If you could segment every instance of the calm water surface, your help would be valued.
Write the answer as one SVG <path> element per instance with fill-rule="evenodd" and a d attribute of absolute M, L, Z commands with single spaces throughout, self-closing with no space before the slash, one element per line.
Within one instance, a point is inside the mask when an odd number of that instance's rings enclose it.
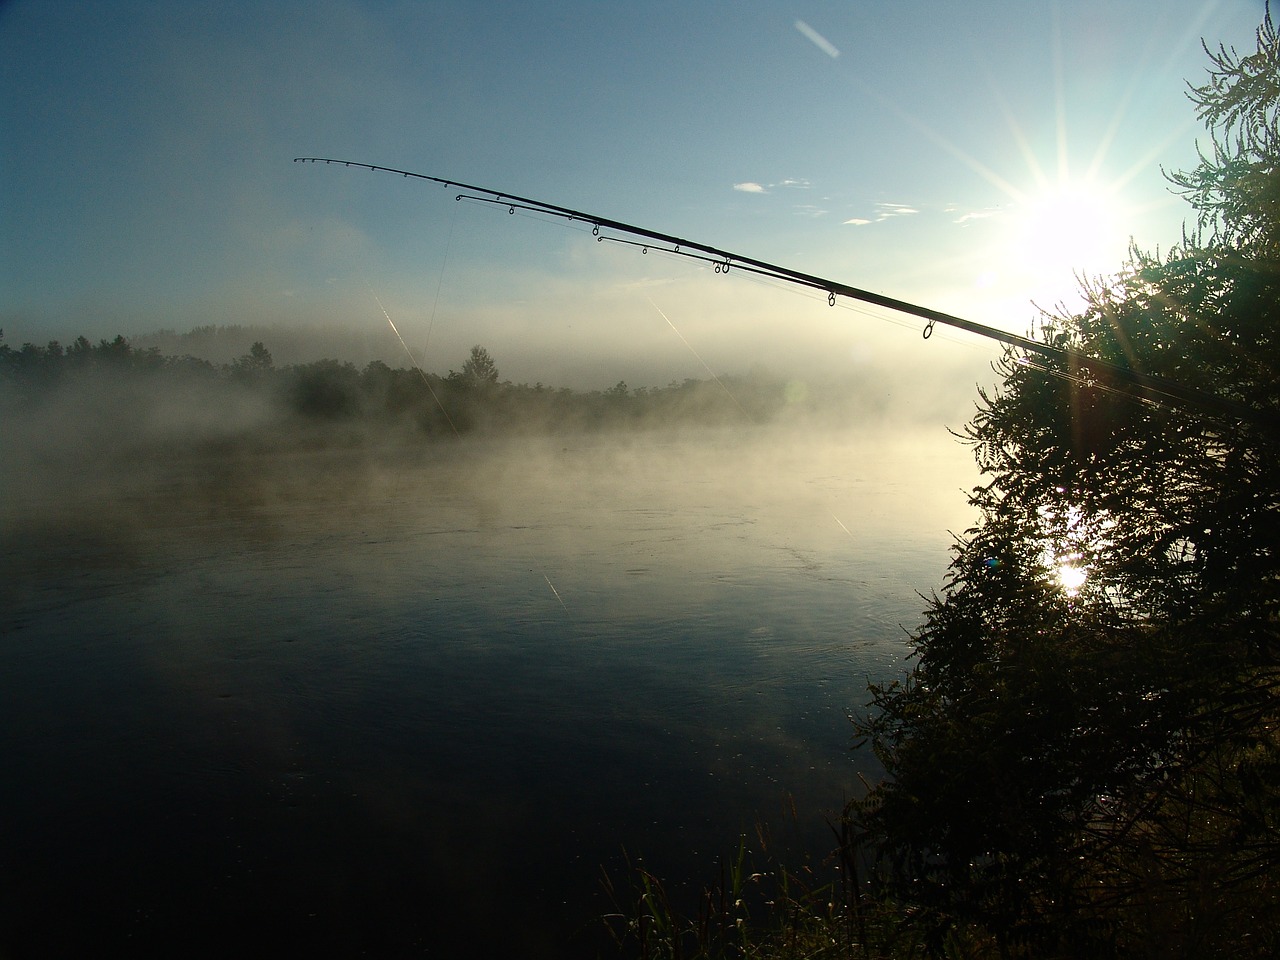
<path fill-rule="evenodd" d="M 824 822 L 873 770 L 868 757 L 850 754 L 847 713 L 864 703 L 866 682 L 899 674 L 924 593 L 941 584 L 951 535 L 967 526 L 968 453 L 932 435 L 927 453 L 906 440 L 850 436 L 805 440 L 770 431 L 627 439 L 469 440 L 398 453 L 241 454 L 143 464 L 57 466 L 37 484 L 13 481 L 4 510 L 0 778 L 0 955 L 217 955 L 255 945 L 286 954 L 594 956 L 608 904 L 599 887 L 603 868 L 622 878 L 623 849 L 664 875 L 701 882 L 760 820 L 796 849 L 820 856 L 828 844 Z"/>

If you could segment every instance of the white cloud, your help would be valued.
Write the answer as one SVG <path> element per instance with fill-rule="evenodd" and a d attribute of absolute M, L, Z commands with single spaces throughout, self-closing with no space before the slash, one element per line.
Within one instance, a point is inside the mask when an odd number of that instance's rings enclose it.
<path fill-rule="evenodd" d="M 955 218 L 953 222 L 957 224 L 963 224 L 972 220 L 984 219 L 990 217 L 998 215 L 1001 211 L 997 208 L 987 208 L 965 212 Z"/>
<path fill-rule="evenodd" d="M 915 214 L 920 212 L 919 209 L 906 204 L 890 203 L 877 203 L 876 208 L 878 215 L 877 219 L 882 220 L 897 216 L 902 216 Z"/>
<path fill-rule="evenodd" d="M 920 213 L 918 208 L 907 204 L 884 202 L 877 202 L 875 206 L 875 213 L 874 220 L 862 217 L 853 217 L 842 222 L 849 225 L 860 226 L 886 221 L 891 218 L 912 215 Z"/>
<path fill-rule="evenodd" d="M 811 182 L 803 178 L 786 178 L 779 181 L 765 184 L 752 181 L 734 183 L 734 189 L 738 191 L 758 194 L 767 193 L 776 188 L 805 189 L 811 188 Z"/>
<path fill-rule="evenodd" d="M 796 29 L 822 51 L 832 58 L 838 58 L 839 50 L 824 37 L 803 20 L 796 20 L 794 25 Z"/>

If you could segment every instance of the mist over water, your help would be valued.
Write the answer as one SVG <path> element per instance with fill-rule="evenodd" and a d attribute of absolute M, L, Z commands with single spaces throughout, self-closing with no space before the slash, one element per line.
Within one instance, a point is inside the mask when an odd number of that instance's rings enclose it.
<path fill-rule="evenodd" d="M 2 796 L 14 840 L 3 868 L 3 936 L 16 950 L 124 945 L 143 953 L 234 949 L 256 922 L 267 948 L 383 955 L 432 949 L 590 955 L 599 933 L 601 867 L 621 875 L 623 849 L 665 875 L 699 884 L 762 821 L 798 851 L 820 856 L 827 843 L 822 816 L 836 814 L 872 761 L 849 753 L 847 713 L 864 703 L 866 682 L 902 672 L 906 634 L 945 570 L 950 534 L 970 524 L 961 488 L 972 484 L 968 452 L 957 443 L 860 431 L 805 433 L 779 426 L 665 432 L 459 439 L 407 447 L 277 451 L 232 447 L 132 463 L 127 456 L 54 463 L 60 483 L 20 482 L 8 471 L 3 533 L 5 691 L 0 701 Z M 28 481 L 52 462 L 48 451 L 28 455 Z"/>

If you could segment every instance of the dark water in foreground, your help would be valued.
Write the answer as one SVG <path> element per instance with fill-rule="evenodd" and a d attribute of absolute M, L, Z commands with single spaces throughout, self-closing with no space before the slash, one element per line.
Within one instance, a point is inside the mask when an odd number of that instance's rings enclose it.
<path fill-rule="evenodd" d="M 615 446 L 599 438 L 443 443 L 408 456 L 331 453 L 188 460 L 153 469 L 80 465 L 26 486 L 6 480 L 0 625 L 0 956 L 216 955 L 256 948 L 280 955 L 594 955 L 608 904 L 599 888 L 602 867 L 622 876 L 622 847 L 662 874 L 702 881 L 760 819 L 798 849 L 820 855 L 829 843 L 822 817 L 836 813 L 870 761 L 849 755 L 847 712 L 863 703 L 866 680 L 901 671 L 905 634 L 946 567 L 948 531 L 965 527 L 966 451 L 931 436 L 934 453 L 855 436 L 810 443 L 775 435 L 708 434 L 682 440 L 650 438 Z"/>

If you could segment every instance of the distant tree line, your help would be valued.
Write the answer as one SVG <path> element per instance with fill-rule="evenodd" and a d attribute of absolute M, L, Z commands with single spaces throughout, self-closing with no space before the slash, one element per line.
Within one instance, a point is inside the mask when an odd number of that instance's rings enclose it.
<path fill-rule="evenodd" d="M 362 357 L 361 363 L 377 359 L 398 367 L 405 359 L 404 349 L 389 327 L 367 326 L 361 328 L 318 322 L 304 326 L 280 324 L 266 325 L 234 323 L 198 325 L 184 332 L 165 328 L 129 337 L 134 350 L 155 347 L 165 356 L 191 355 L 207 359 L 217 364 L 228 363 L 242 355 L 247 345 L 260 340 L 268 346 L 277 366 L 287 366 L 329 357 Z"/>
<path fill-rule="evenodd" d="M 427 436 L 446 436 L 478 431 L 503 433 L 655 427 L 661 425 L 719 425 L 769 422 L 791 403 L 785 381 L 763 374 L 704 381 L 687 379 L 656 388 L 631 388 L 622 381 L 605 390 L 582 391 L 501 380 L 497 363 L 485 347 L 474 346 L 460 368 L 441 376 L 413 368 L 394 368 L 377 359 L 361 368 L 334 358 L 278 367 L 262 341 L 255 341 L 244 354 L 223 365 L 190 356 L 164 356 L 158 348 L 134 349 L 123 335 L 94 343 L 80 335 L 68 347 L 55 340 L 43 346 L 26 343 L 16 349 L 7 344 L 0 330 L 0 383 L 9 401 L 29 409 L 78 384 L 109 378 L 139 386 L 203 385 L 218 390 L 251 392 L 271 402 L 282 418 L 316 424 L 359 424 L 374 428 L 397 429 Z"/>

